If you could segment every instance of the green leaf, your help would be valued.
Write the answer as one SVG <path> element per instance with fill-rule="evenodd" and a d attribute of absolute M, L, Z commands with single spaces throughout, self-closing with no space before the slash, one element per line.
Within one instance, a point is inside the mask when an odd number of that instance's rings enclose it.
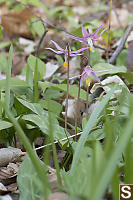
<path fill-rule="evenodd" d="M 125 158 L 124 156 L 125 160 L 125 164 L 124 169 L 125 173 L 125 177 L 124 179 L 126 184 L 132 184 L 133 182 L 133 175 L 132 171 L 133 167 L 133 144 L 132 140 L 130 141 L 129 142 L 125 151 Z"/>
<path fill-rule="evenodd" d="M 28 58 L 28 64 L 32 70 L 34 73 L 35 71 L 36 62 L 37 63 L 37 67 L 39 75 L 39 80 L 41 80 L 45 74 L 46 70 L 46 66 L 45 63 L 38 58 L 34 57 L 36 56 L 30 55 Z M 37 58 L 37 62 L 36 61 Z"/>
<path fill-rule="evenodd" d="M 131 84 L 133 84 L 133 72 L 129 72 L 125 73 L 120 74 L 125 77 L 127 81 Z"/>
<path fill-rule="evenodd" d="M 92 152 L 92 150 L 88 147 L 83 147 L 83 148 L 80 153 L 80 160 L 77 165 L 73 173 L 62 171 L 63 178 L 64 182 L 65 188 L 68 194 L 77 196 L 77 197 L 81 197 L 81 199 L 87 199 L 89 185 L 91 185 L 92 178 L 91 180 L 92 174 L 92 160 L 90 156 Z M 76 146 L 78 145 L 76 144 L 75 144 Z M 79 198 L 75 198 L 77 199 Z"/>
<path fill-rule="evenodd" d="M 0 71 L 2 72 L 6 72 L 7 64 L 7 60 L 4 54 L 0 54 Z"/>
<path fill-rule="evenodd" d="M 0 39 L 1 41 L 2 35 L 1 32 L 2 34 L 1 26 L 0 27 Z"/>
<path fill-rule="evenodd" d="M 2 120 L 0 120 L 0 131 L 4 129 L 7 129 L 13 126 L 12 123 Z"/>
<path fill-rule="evenodd" d="M 55 56 L 57 60 L 59 65 L 63 65 L 64 61 L 62 57 L 59 55 L 55 55 Z"/>
<path fill-rule="evenodd" d="M 16 98 L 18 97 L 15 98 L 25 107 L 34 113 L 36 113 L 36 114 L 41 116 L 47 113 L 48 112 L 44 111 L 40 104 L 36 103 L 31 103 L 20 98 Z"/>
<path fill-rule="evenodd" d="M 0 50 L 10 45 L 12 43 L 10 42 L 1 42 L 0 45 Z"/>
<path fill-rule="evenodd" d="M 35 17 L 31 19 L 31 25 L 34 32 L 38 34 L 38 35 L 40 38 L 43 34 L 45 30 L 44 31 L 44 27 L 42 23 L 43 22 L 36 20 L 39 18 L 35 18 Z M 31 27 L 30 26 L 30 28 L 31 28 Z"/>
<path fill-rule="evenodd" d="M 40 116 L 35 114 L 31 114 L 25 115 L 21 118 L 26 121 L 27 121 L 27 125 L 29 121 L 30 122 L 32 122 L 33 123 L 40 128 L 41 131 L 46 134 L 49 135 L 49 126 L 48 113 L 44 114 L 46 115 L 42 115 Z M 61 139 L 66 137 L 65 133 L 64 128 L 60 127 L 57 120 L 53 114 L 52 115 L 53 129 L 54 131 L 53 136 L 54 134 L 54 139 L 57 140 Z"/>
<path fill-rule="evenodd" d="M 95 72 L 105 70 L 107 71 L 100 73 L 96 75 L 99 76 L 107 74 L 112 74 L 123 73 L 121 72 L 125 73 L 127 70 L 128 69 L 124 66 L 118 66 L 120 67 L 116 66 L 106 63 L 99 63 L 93 66 L 94 73 Z"/>
<path fill-rule="evenodd" d="M 125 127 L 117 144 L 114 149 L 113 149 L 109 158 L 106 163 L 105 161 L 103 166 L 104 170 L 102 170 L 102 172 L 99 176 L 96 181 L 95 187 L 91 193 L 90 195 L 92 200 L 97 200 L 97 199 L 101 200 L 103 196 L 109 182 L 112 177 L 114 172 L 115 172 L 116 166 L 117 163 L 121 155 L 128 143 L 132 135 L 133 125 L 132 121 L 133 117 L 133 111 Z M 107 167 L 104 167 L 105 166 Z"/>
<path fill-rule="evenodd" d="M 76 98 L 78 97 L 78 87 L 73 85 L 69 85 L 69 95 Z M 67 90 L 67 84 L 54 84 L 50 87 L 57 90 L 66 92 Z M 80 98 L 84 100 L 86 100 L 86 91 L 85 91 L 82 89 L 80 89 Z M 89 96 L 88 101 L 91 101 L 90 97 Z"/>
<path fill-rule="evenodd" d="M 39 7 L 43 9 L 46 14 L 48 14 L 48 8 L 43 4 L 45 3 L 43 3 L 39 0 L 20 0 L 22 3 L 32 5 L 36 7 Z"/>
<path fill-rule="evenodd" d="M 5 91 L 5 102 L 7 107 L 9 108 L 10 100 L 10 91 L 11 83 L 10 85 L 11 81 L 11 73 L 12 65 L 13 51 L 13 47 L 11 44 L 9 51 L 8 61 L 6 73 L 6 81 L 5 86 L 6 84 Z"/>
<path fill-rule="evenodd" d="M 22 200 L 26 199 L 31 200 L 40 200 L 42 196 L 43 192 L 41 190 L 42 188 L 41 183 L 39 179 L 35 169 L 29 157 L 27 156 L 19 168 L 17 179 L 17 182 L 19 187 L 20 197 L 19 199 Z"/>
<path fill-rule="evenodd" d="M 91 141 L 100 140 L 104 138 L 105 136 L 104 129 L 102 128 L 95 130 L 91 132 L 92 133 L 88 135 L 87 141 Z"/>
<path fill-rule="evenodd" d="M 14 90 L 20 87 L 28 87 L 26 88 L 30 87 L 26 84 L 26 82 L 17 78 L 11 78 L 10 84 L 10 88 L 13 90 Z M 0 80 L 0 90 L 5 90 L 6 86 L 6 80 L 4 79 L 2 80 Z"/>
<path fill-rule="evenodd" d="M 90 65 L 93 66 L 97 64 L 98 63 L 103 63 L 104 61 L 101 57 L 101 56 L 98 50 L 95 50 L 95 52 L 91 53 L 90 60 Z"/>
<path fill-rule="evenodd" d="M 124 66 L 122 65 L 126 66 L 126 63 L 127 51 L 125 48 L 119 55 L 117 58 L 116 63 L 117 66 Z"/>
<path fill-rule="evenodd" d="M 44 98 L 48 100 L 51 99 L 58 99 L 63 95 L 60 91 L 49 88 L 48 88 L 44 94 Z"/>
<path fill-rule="evenodd" d="M 61 113 L 62 109 L 62 105 L 55 101 L 51 100 L 40 100 L 39 103 L 41 106 L 42 108 L 43 106 L 43 108 L 48 110 L 48 103 L 49 105 L 49 111 L 54 113 L 58 115 Z"/>
<path fill-rule="evenodd" d="M 78 144 L 75 152 L 73 158 L 73 160 L 71 168 L 71 174 L 72 174 L 76 167 L 80 156 L 80 150 L 81 152 L 83 148 L 88 136 L 88 134 L 90 131 L 95 125 L 97 121 L 100 114 L 109 100 L 115 90 L 115 86 L 103 99 L 98 105 L 91 115 L 85 128 L 83 131 L 83 132 L 78 142 Z"/>

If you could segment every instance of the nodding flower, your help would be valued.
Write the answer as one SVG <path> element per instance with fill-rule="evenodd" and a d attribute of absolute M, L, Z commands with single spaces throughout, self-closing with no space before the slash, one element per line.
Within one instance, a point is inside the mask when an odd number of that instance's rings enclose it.
<path fill-rule="evenodd" d="M 91 74 L 94 78 L 95 79 L 100 83 L 101 82 L 99 78 L 98 79 L 97 74 L 107 71 L 108 70 L 105 70 L 94 72 L 90 66 L 86 66 L 88 67 L 85 67 L 81 75 L 79 76 L 81 76 L 80 83 L 80 88 L 81 86 L 83 81 L 86 81 L 87 86 L 89 87 L 90 85 L 91 80 L 90 76 Z"/>
<path fill-rule="evenodd" d="M 104 29 L 99 35 L 97 35 L 99 31 L 102 27 L 102 26 L 103 25 L 99 26 L 95 32 L 91 34 L 89 34 L 87 30 L 82 26 L 82 36 L 84 37 L 79 38 L 81 37 L 77 37 L 73 35 L 67 34 L 68 36 L 69 37 L 82 43 L 87 43 L 89 45 L 91 53 L 92 52 L 94 52 L 94 42 L 97 41 L 98 38 L 102 35 L 105 30 L 106 30 L 108 29 Z"/>
<path fill-rule="evenodd" d="M 66 45 L 66 49 L 62 49 L 57 43 L 52 40 L 51 41 L 55 46 L 57 49 L 58 50 L 55 50 L 51 48 L 45 48 L 50 50 L 57 54 L 64 54 L 65 55 L 65 59 L 64 66 L 67 67 L 67 58 L 68 56 L 73 57 L 78 55 L 82 55 L 81 54 L 77 54 L 87 49 L 89 49 L 89 47 L 85 47 L 78 50 L 74 51 L 71 50 L 70 45 L 68 45 L 69 47 L 69 56 L 68 53 L 68 49 Z"/>
<path fill-rule="evenodd" d="M 85 67 L 81 75 L 76 76 L 69 78 L 70 80 L 76 78 L 80 78 L 80 88 L 82 85 L 83 81 L 86 81 L 87 86 L 89 87 L 90 86 L 91 78 L 92 80 L 91 74 L 94 78 L 95 79 L 100 83 L 102 82 L 100 80 L 97 76 L 97 74 L 104 72 L 107 72 L 107 70 L 103 70 L 94 72 L 90 66 L 86 66 L 88 67 Z"/>

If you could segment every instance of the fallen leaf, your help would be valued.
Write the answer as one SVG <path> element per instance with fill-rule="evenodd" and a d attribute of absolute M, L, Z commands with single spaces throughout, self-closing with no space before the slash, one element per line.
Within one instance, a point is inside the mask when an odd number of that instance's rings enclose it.
<path fill-rule="evenodd" d="M 0 184 L 0 195 L 7 193 L 7 189 L 6 188 L 1 182 Z"/>
<path fill-rule="evenodd" d="M 19 35 L 25 37 L 31 37 L 31 34 L 29 30 L 27 22 L 34 16 L 32 13 L 32 12 L 25 8 L 24 10 L 18 11 L 12 11 L 12 12 L 10 11 L 5 14 L 1 17 L 1 23 L 3 27 L 5 32 L 6 32 L 10 35 Z"/>
<path fill-rule="evenodd" d="M 8 195 L 3 195 L 5 196 L 0 196 L 1 200 L 14 200 Z"/>

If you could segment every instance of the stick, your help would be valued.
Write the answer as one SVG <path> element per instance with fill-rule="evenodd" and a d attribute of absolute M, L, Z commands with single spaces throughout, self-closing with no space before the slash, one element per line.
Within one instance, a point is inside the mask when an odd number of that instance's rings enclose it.
<path fill-rule="evenodd" d="M 38 18 L 39 19 L 34 21 L 35 22 L 31 22 L 33 23 L 38 21 L 38 20 L 41 21 L 46 29 L 46 24 L 50 27 L 59 31 L 65 32 L 66 33 L 70 35 L 71 35 L 75 36 L 69 32 L 63 27 L 59 26 L 61 27 L 57 27 L 52 24 L 49 22 L 43 19 L 39 16 L 27 5 L 23 3 L 18 0 L 15 1 L 21 4 L 26 7 L 29 11 L 31 11 L 34 16 Z M 106 51 L 108 50 L 98 45 L 95 45 L 94 43 L 94 47 L 102 50 Z M 114 50 L 110 50 L 111 52 Z M 60 21 L 59 22 L 60 24 Z"/>
<path fill-rule="evenodd" d="M 77 101 L 76 110 L 75 123 L 75 142 L 77 137 L 77 132 L 78 120 L 79 110 L 79 106 L 80 92 L 80 81 L 79 79 L 78 88 L 78 96 Z"/>
<path fill-rule="evenodd" d="M 67 58 L 67 87 L 66 100 L 65 113 L 65 128 L 67 131 L 67 115 L 68 107 L 68 103 L 69 89 L 69 43 L 67 46 L 68 55 Z"/>
<path fill-rule="evenodd" d="M 109 60 L 109 54 L 110 46 L 110 42 L 111 28 L 111 18 L 112 4 L 112 0 L 110 0 L 109 14 L 109 20 L 108 18 L 109 23 L 108 32 L 108 46 L 107 50 L 108 48 L 107 55 L 107 63 Z"/>
<path fill-rule="evenodd" d="M 129 25 L 126 30 L 124 36 L 122 37 L 120 45 L 119 45 L 115 51 L 112 56 L 109 60 L 109 63 L 112 64 L 114 63 L 116 59 L 123 49 L 126 41 L 133 28 L 133 22 L 130 24 Z"/>
<path fill-rule="evenodd" d="M 46 35 L 48 31 L 49 30 L 45 30 L 38 44 L 35 52 L 35 56 L 38 57 L 39 47 L 40 49 L 41 43 L 42 43 L 44 38 Z"/>

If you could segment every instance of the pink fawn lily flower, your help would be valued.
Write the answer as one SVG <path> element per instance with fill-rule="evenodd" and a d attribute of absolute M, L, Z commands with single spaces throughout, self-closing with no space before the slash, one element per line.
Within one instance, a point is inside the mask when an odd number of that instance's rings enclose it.
<path fill-rule="evenodd" d="M 80 88 L 81 86 L 83 81 L 86 81 L 87 86 L 89 87 L 90 85 L 91 79 L 89 78 L 91 74 L 99 83 L 101 82 L 99 78 L 98 79 L 97 74 L 102 73 L 100 72 L 104 72 L 107 70 L 105 70 L 94 72 L 90 66 L 88 66 L 84 68 L 83 73 L 79 76 L 81 76 L 80 83 Z"/>
<path fill-rule="evenodd" d="M 51 41 L 55 46 L 57 49 L 58 50 L 55 50 L 51 48 L 45 48 L 50 50 L 57 54 L 64 54 L 65 55 L 65 59 L 64 66 L 67 66 L 67 62 L 68 50 L 66 46 L 66 49 L 62 49 L 57 43 L 52 40 Z M 72 57 L 79 55 L 82 55 L 77 53 L 79 53 L 89 48 L 89 47 L 82 48 L 78 50 L 74 51 L 71 50 L 70 45 L 69 48 L 69 56 Z"/>
<path fill-rule="evenodd" d="M 73 35 L 68 34 L 69 37 L 78 41 L 82 43 L 82 42 L 85 43 L 89 44 L 90 48 L 90 51 L 93 52 L 94 52 L 94 46 L 93 45 L 95 41 L 97 41 L 98 38 L 102 35 L 105 30 L 106 30 L 108 29 L 104 29 L 99 35 L 97 35 L 99 31 L 102 27 L 102 25 L 98 27 L 98 28 L 94 33 L 90 34 L 89 34 L 87 30 L 82 26 L 82 35 L 83 37 L 82 38 L 78 37 L 77 37 Z"/>

